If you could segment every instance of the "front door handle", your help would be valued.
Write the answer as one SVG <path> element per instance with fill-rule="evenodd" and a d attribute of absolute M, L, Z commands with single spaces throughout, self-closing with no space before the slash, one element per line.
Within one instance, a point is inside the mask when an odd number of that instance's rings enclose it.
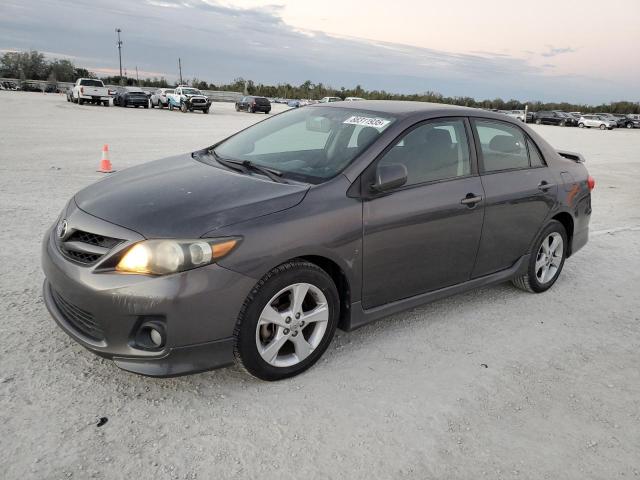
<path fill-rule="evenodd" d="M 460 202 L 462 205 L 466 205 L 471 208 L 475 206 L 478 203 L 482 201 L 482 196 L 478 196 L 472 193 L 468 193 Z"/>
<path fill-rule="evenodd" d="M 545 192 L 553 187 L 554 185 L 551 184 L 546 181 L 542 180 L 538 186 L 538 189 Z"/>

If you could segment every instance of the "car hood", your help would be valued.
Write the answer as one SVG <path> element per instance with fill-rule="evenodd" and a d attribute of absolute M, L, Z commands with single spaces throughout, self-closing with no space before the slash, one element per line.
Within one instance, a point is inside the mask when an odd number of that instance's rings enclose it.
<path fill-rule="evenodd" d="M 74 198 L 80 209 L 94 216 L 137 232 L 147 238 L 198 238 L 206 233 L 224 226 L 248 220 L 293 207 L 303 200 L 309 185 L 276 183 L 261 176 L 242 174 L 202 163 L 192 158 L 191 153 L 151 162 L 116 173 L 80 191 Z"/>

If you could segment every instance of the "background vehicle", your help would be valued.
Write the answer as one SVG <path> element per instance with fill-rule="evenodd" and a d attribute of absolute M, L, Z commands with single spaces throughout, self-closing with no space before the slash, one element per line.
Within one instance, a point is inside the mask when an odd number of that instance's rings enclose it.
<path fill-rule="evenodd" d="M 507 114 L 507 115 L 520 121 L 525 122 L 525 111 L 523 110 L 512 110 L 504 112 Z"/>
<path fill-rule="evenodd" d="M 204 114 L 208 114 L 211 104 L 211 100 L 199 91 L 198 89 L 184 85 L 180 85 L 175 88 L 174 92 L 166 94 L 169 110 L 173 110 L 175 108 L 179 108 L 184 114 L 188 111 L 201 110 Z"/>
<path fill-rule="evenodd" d="M 89 78 L 79 78 L 73 87 L 72 96 L 73 101 L 81 105 L 87 102 L 95 104 L 102 104 L 108 107 L 110 98 L 109 91 L 101 80 Z"/>
<path fill-rule="evenodd" d="M 616 127 L 624 126 L 624 122 L 619 118 L 609 113 L 597 113 L 594 115 L 596 115 L 606 120 L 611 124 L 612 124 Z"/>
<path fill-rule="evenodd" d="M 324 97 L 317 103 L 328 103 L 339 102 L 343 100 L 339 97 L 326 96 L 328 97 Z"/>
<path fill-rule="evenodd" d="M 578 127 L 583 128 L 598 128 L 602 130 L 608 129 L 611 130 L 615 127 L 615 122 L 609 120 L 598 115 L 592 114 L 587 115 L 583 115 L 579 120 Z"/>
<path fill-rule="evenodd" d="M 4 89 L 6 90 L 17 91 L 18 89 L 18 87 L 14 82 L 10 81 L 3 81 L 1 84 Z"/>
<path fill-rule="evenodd" d="M 527 126 L 506 116 L 469 108 L 405 102 L 359 102 L 355 104 L 320 105 L 286 112 L 246 129 L 213 146 L 128 169 L 77 192 L 47 234 L 43 243 L 44 295 L 46 305 L 62 329 L 89 350 L 115 361 L 120 368 L 148 375 L 177 375 L 226 365 L 234 358 L 259 379 L 274 380 L 295 375 L 314 365 L 329 345 L 337 326 L 348 331 L 380 318 L 461 291 L 510 280 L 520 289 L 540 294 L 552 287 L 568 258 L 586 244 L 591 211 L 591 190 L 594 185 L 578 153 L 558 152 Z"/>
<path fill-rule="evenodd" d="M 343 100 L 346 101 L 360 101 L 365 100 L 364 98 L 360 97 L 347 97 Z"/>
<path fill-rule="evenodd" d="M 162 108 L 168 106 L 168 102 L 167 95 L 174 93 L 174 89 L 160 88 L 155 91 L 151 96 L 150 100 L 150 104 L 151 108 L 157 107 Z"/>
<path fill-rule="evenodd" d="M 613 114 L 613 115 L 617 120 L 617 126 L 621 128 L 626 128 L 631 129 L 635 127 L 633 120 L 628 117 L 630 116 L 623 114 Z"/>
<path fill-rule="evenodd" d="M 243 96 L 239 101 L 235 103 L 235 107 L 236 111 L 245 111 L 251 113 L 262 112 L 266 114 L 269 114 L 271 110 L 271 104 L 269 100 L 264 97 L 250 96 Z"/>
<path fill-rule="evenodd" d="M 138 87 L 120 87 L 116 92 L 116 94 L 113 100 L 115 106 L 125 107 L 130 106 L 138 107 L 143 106 L 145 109 L 149 107 L 149 101 L 145 92 Z"/>
<path fill-rule="evenodd" d="M 569 122 L 573 123 L 573 119 L 570 119 L 562 113 L 554 111 L 540 111 L 536 112 L 535 119 L 535 124 L 545 124 L 563 126 L 567 125 Z"/>
<path fill-rule="evenodd" d="M 632 123 L 627 123 L 626 127 L 629 128 L 640 128 L 640 115 L 638 114 L 630 114 L 626 116 L 630 121 Z"/>

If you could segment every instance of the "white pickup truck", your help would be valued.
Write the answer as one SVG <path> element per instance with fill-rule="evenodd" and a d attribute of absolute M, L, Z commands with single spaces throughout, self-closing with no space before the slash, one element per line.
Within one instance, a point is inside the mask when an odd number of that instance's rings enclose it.
<path fill-rule="evenodd" d="M 108 88 L 106 88 L 101 80 L 89 78 L 79 78 L 74 85 L 72 92 L 72 101 L 81 105 L 85 103 L 103 104 L 103 105 L 108 107 L 110 98 Z"/>

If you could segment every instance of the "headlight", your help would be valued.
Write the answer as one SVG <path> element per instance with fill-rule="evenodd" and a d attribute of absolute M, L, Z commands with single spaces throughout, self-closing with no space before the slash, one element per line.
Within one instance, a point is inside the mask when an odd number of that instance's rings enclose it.
<path fill-rule="evenodd" d="M 240 238 L 223 238 L 219 239 L 178 240 L 168 239 L 148 240 L 132 245 L 116 265 L 116 270 L 120 272 L 156 275 L 163 275 L 187 270 L 213 263 L 230 253 L 240 242 Z"/>

